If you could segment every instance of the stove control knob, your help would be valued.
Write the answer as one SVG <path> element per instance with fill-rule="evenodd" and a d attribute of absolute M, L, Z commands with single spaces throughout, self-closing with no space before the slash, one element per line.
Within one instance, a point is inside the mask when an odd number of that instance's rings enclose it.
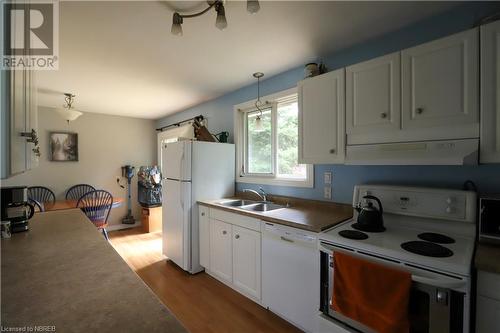
<path fill-rule="evenodd" d="M 446 202 L 448 205 L 452 203 L 453 202 L 453 198 L 452 197 L 448 197 L 446 200 Z"/>
<path fill-rule="evenodd" d="M 446 213 L 450 214 L 451 212 L 452 214 L 452 210 L 453 211 L 451 207 L 448 206 L 446 209 Z"/>

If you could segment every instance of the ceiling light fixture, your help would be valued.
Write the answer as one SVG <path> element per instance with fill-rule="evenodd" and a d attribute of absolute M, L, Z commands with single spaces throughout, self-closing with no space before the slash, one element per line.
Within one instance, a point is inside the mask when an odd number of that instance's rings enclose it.
<path fill-rule="evenodd" d="M 57 110 L 60 116 L 64 118 L 68 123 L 75 120 L 83 114 L 83 113 L 74 109 L 72 105 L 73 104 L 75 95 L 74 95 L 70 93 L 65 93 L 65 100 L 66 104 L 61 108 Z"/>
<path fill-rule="evenodd" d="M 258 97 L 255 103 L 255 106 L 260 113 L 257 116 L 255 120 L 255 125 L 254 129 L 256 132 L 260 132 L 264 130 L 263 127 L 261 118 L 263 113 L 260 107 L 263 104 L 260 100 L 260 79 L 265 75 L 261 72 L 257 72 L 253 74 L 253 78 L 257 78 L 257 87 Z"/>
<path fill-rule="evenodd" d="M 259 1 L 255 0 L 247 0 L 247 11 L 252 14 L 253 14 L 257 13 L 260 9 L 260 6 Z"/>
<path fill-rule="evenodd" d="M 181 36 L 183 35 L 182 25 L 185 18 L 192 18 L 200 16 L 207 12 L 213 7 L 217 13 L 215 25 L 218 29 L 223 30 L 227 27 L 227 20 L 225 14 L 225 8 L 224 6 L 225 0 L 207 0 L 208 7 L 207 8 L 197 13 L 191 14 L 181 14 L 177 12 L 174 12 L 173 17 L 171 31 L 172 35 Z M 257 13 L 260 9 L 260 5 L 258 0 L 247 0 L 247 11 L 252 14 Z"/>

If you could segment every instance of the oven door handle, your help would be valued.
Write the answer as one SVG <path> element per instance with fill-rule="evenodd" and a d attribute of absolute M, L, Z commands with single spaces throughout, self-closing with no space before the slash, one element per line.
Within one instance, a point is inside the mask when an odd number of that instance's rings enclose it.
<path fill-rule="evenodd" d="M 412 281 L 426 285 L 443 288 L 448 289 L 453 289 L 462 287 L 466 285 L 466 282 L 462 280 L 455 281 L 447 280 L 449 279 L 430 278 L 412 274 Z"/>

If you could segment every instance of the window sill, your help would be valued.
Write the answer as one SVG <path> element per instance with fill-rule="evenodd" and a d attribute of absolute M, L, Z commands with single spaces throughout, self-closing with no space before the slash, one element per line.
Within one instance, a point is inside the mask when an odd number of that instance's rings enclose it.
<path fill-rule="evenodd" d="M 314 186 L 314 177 L 310 177 L 310 179 L 306 180 L 300 180 L 282 179 L 266 177 L 239 176 L 235 178 L 237 183 L 242 183 L 259 184 L 266 185 L 287 186 L 292 187 L 313 188 Z"/>

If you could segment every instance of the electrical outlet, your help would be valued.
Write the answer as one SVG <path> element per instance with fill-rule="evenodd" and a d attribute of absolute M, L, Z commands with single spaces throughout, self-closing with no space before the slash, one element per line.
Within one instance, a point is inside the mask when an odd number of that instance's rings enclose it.
<path fill-rule="evenodd" d="M 332 188 L 328 186 L 325 186 L 324 189 L 324 198 L 327 199 L 331 199 L 332 197 Z"/>
<path fill-rule="evenodd" d="M 324 172 L 324 184 L 332 184 L 332 173 L 330 172 Z"/>

